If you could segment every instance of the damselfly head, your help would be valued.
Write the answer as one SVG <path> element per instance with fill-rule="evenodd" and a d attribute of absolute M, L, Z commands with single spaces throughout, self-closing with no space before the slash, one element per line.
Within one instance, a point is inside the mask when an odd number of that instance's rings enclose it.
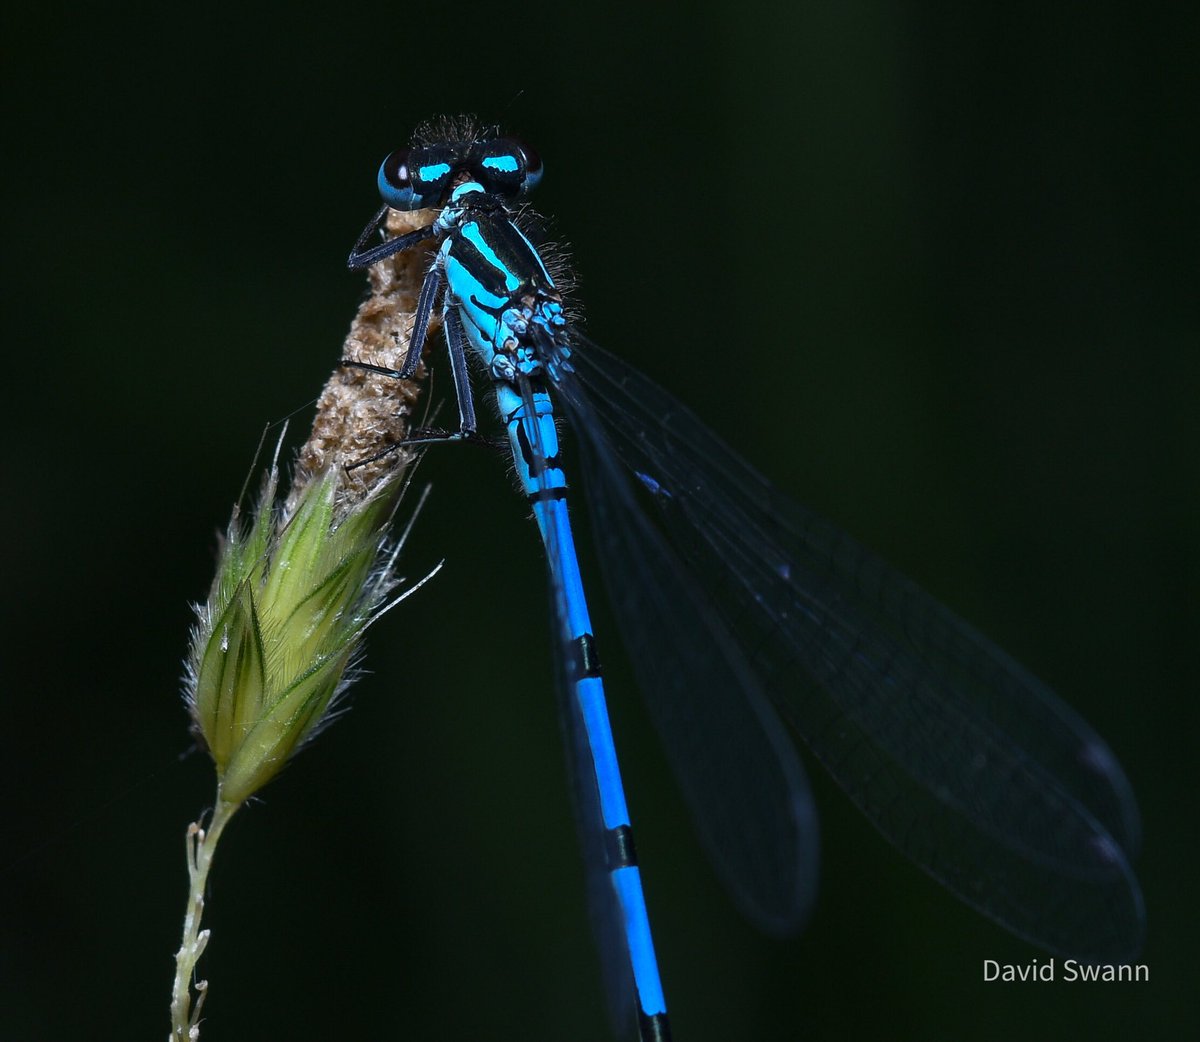
<path fill-rule="evenodd" d="M 478 182 L 490 194 L 504 200 L 516 199 L 535 187 L 542 177 L 542 160 L 532 148 L 516 139 L 508 137 L 490 137 L 477 139 L 423 143 L 402 148 L 389 155 L 380 167 L 377 181 L 382 200 L 395 210 L 410 210 L 443 206 L 453 188 L 467 180 Z"/>

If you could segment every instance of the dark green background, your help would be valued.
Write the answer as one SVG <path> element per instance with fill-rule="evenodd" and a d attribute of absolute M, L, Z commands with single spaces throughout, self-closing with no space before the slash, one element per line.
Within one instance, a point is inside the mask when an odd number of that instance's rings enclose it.
<path fill-rule="evenodd" d="M 696 847 L 602 610 L 597 617 L 677 1039 L 1179 1038 L 1195 1015 L 1198 502 L 1195 22 L 1153 7 L 1037 4 L 640 6 L 357 4 L 265 11 L 185 5 L 42 7 L 5 15 L 6 460 L 3 775 L 5 809 L 0 881 L 0 1038 L 162 1039 L 185 887 L 183 830 L 211 798 L 211 768 L 189 745 L 177 688 L 192 601 L 206 592 L 216 541 L 268 420 L 305 425 L 364 284 L 342 261 L 375 202 L 374 168 L 429 113 L 476 111 L 535 142 L 547 165 L 537 202 L 573 246 L 592 335 L 670 386 L 787 490 L 878 550 L 1044 676 L 1106 736 L 1129 772 L 1144 811 L 1148 986 L 983 985 L 982 959 L 1027 962 L 1040 954 L 967 911 L 893 852 L 814 769 L 823 819 L 824 887 L 811 929 L 790 944 L 762 940 L 737 918 Z M 606 1031 L 558 745 L 538 543 L 502 467 L 482 453 L 446 449 L 430 456 L 421 475 L 435 490 L 404 561 L 413 577 L 444 556 L 445 572 L 371 633 L 368 668 L 350 713 L 230 828 L 212 878 L 206 1039 L 605 1039 Z"/>

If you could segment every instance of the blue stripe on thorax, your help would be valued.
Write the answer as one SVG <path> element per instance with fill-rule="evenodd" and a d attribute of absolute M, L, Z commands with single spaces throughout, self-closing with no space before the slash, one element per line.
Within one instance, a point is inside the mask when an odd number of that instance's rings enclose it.
<path fill-rule="evenodd" d="M 442 248 L 442 261 L 447 281 L 463 319 L 465 331 L 472 346 L 483 359 L 489 365 L 500 335 L 500 317 L 506 307 L 510 307 L 510 299 L 492 294 L 451 250 L 451 240 L 447 239 Z"/>
<path fill-rule="evenodd" d="M 516 292 L 526 280 L 523 275 L 513 271 L 511 267 L 503 262 L 493 246 L 483 234 L 478 221 L 467 221 L 460 226 L 458 234 L 477 251 L 480 257 L 500 279 L 510 295 Z"/>

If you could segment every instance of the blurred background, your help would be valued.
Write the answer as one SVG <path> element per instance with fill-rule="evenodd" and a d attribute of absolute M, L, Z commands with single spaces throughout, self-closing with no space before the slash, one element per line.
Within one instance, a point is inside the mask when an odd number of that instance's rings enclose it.
<path fill-rule="evenodd" d="M 823 889 L 811 928 L 790 943 L 762 939 L 737 917 L 696 845 L 602 605 L 596 611 L 668 998 L 679 1039 L 1181 1038 L 1195 1016 L 1197 643 L 1200 523 L 1195 188 L 1196 22 L 1187 5 L 855 4 L 541 5 L 481 12 L 364 2 L 313 9 L 166 5 L 28 5 L 5 13 L 6 456 L 3 783 L 7 795 L 0 863 L 0 1039 L 162 1039 L 185 894 L 184 829 L 212 800 L 212 767 L 191 746 L 178 688 L 192 602 L 206 595 L 217 543 L 266 425 L 290 417 L 298 441 L 365 284 L 343 259 L 374 209 L 376 165 L 429 114 L 475 112 L 534 143 L 547 169 L 536 203 L 572 247 L 591 335 L 673 389 L 793 497 L 830 517 L 964 615 L 1049 682 L 1107 738 L 1129 773 L 1144 813 L 1148 985 L 983 984 L 982 961 L 1045 958 L 957 903 L 884 843 L 816 767 L 811 771 L 822 813 Z M 374 629 L 352 710 L 230 826 L 211 880 L 206 1039 L 607 1039 L 555 716 L 539 545 L 503 466 L 483 452 L 431 452 L 419 476 L 434 489 L 404 559 L 414 579 L 445 558 L 439 578 Z M 506 658 L 515 639 L 530 641 L 532 664 L 518 684 Z"/>

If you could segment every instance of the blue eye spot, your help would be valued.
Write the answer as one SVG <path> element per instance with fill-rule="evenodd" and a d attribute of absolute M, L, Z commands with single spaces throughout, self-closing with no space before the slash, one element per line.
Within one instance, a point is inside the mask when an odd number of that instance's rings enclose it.
<path fill-rule="evenodd" d="M 417 174 L 417 180 L 424 182 L 435 182 L 447 176 L 451 172 L 451 167 L 448 163 L 442 162 L 419 167 Z"/>
<path fill-rule="evenodd" d="M 486 171 L 511 174 L 518 172 L 518 163 L 515 156 L 508 154 L 495 156 L 485 157 L 481 164 Z"/>

